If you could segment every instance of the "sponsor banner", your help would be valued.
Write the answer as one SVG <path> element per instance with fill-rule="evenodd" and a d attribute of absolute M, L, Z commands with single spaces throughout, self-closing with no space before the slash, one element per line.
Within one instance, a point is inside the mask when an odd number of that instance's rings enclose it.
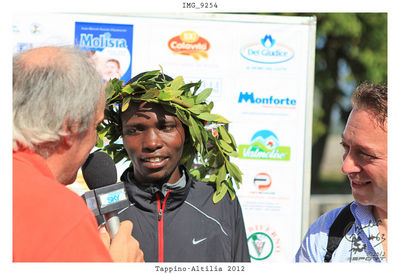
<path fill-rule="evenodd" d="M 194 31 L 184 31 L 179 35 L 172 37 L 168 42 L 168 46 L 171 51 L 176 54 L 193 57 L 195 60 L 199 60 L 202 58 L 208 58 L 208 52 L 210 48 L 210 43 L 204 38 L 200 36 Z"/>
<path fill-rule="evenodd" d="M 246 59 L 252 62 L 260 63 L 265 64 L 274 64 L 287 62 L 294 58 L 295 54 L 293 49 L 286 45 L 280 43 L 270 34 L 266 34 L 265 36 L 255 43 L 250 44 L 243 47 L 240 51 L 241 56 Z"/>
<path fill-rule="evenodd" d="M 307 45 L 305 38 L 304 26 L 295 26 L 271 25 L 267 28 L 261 25 L 253 25 L 251 31 L 241 32 L 240 40 L 238 38 L 239 47 L 238 54 L 240 57 L 240 64 L 244 70 L 255 72 L 272 73 L 277 75 L 284 74 L 292 74 L 301 73 L 301 69 L 304 68 L 304 50 Z"/>
<path fill-rule="evenodd" d="M 91 22 L 75 22 L 75 44 L 81 48 L 82 50 L 89 51 L 91 60 L 102 77 L 104 83 L 107 83 L 110 79 L 117 78 L 126 81 L 130 80 L 132 68 L 132 51 L 133 25 L 119 24 L 89 23 Z"/>
<path fill-rule="evenodd" d="M 288 146 L 282 146 L 279 141 L 278 136 L 273 132 L 269 130 L 258 130 L 252 137 L 249 144 L 238 144 L 239 154 L 239 158 L 245 159 L 268 160 L 274 160 L 289 161 L 291 154 L 291 148 Z"/>
<path fill-rule="evenodd" d="M 37 14 L 27 14 L 23 16 L 14 16 L 12 25 L 13 51 L 13 55 L 29 49 L 37 47 L 53 45 L 73 45 L 73 38 L 66 34 L 64 30 L 73 31 L 73 22 L 66 16 L 60 15 L 56 17 L 39 15 Z M 54 24 L 55 20 L 57 20 L 57 24 Z"/>
<path fill-rule="evenodd" d="M 256 163 L 252 167 L 248 166 L 246 172 L 243 176 L 243 182 L 241 186 L 237 191 L 238 196 L 240 200 L 243 211 L 246 216 L 258 215 L 262 215 L 266 217 L 279 213 L 282 214 L 290 214 L 292 210 L 291 198 L 296 195 L 297 189 L 295 188 L 291 188 L 291 183 L 297 178 L 292 174 L 287 173 L 288 168 L 283 168 L 278 165 L 273 166 L 267 165 L 262 166 Z M 239 167 L 243 167 L 247 160 L 234 161 Z"/>
<path fill-rule="evenodd" d="M 276 121 L 286 121 L 290 123 L 297 121 L 302 116 L 303 106 L 305 99 L 295 81 L 290 77 L 275 77 L 257 72 L 255 72 L 250 75 L 247 74 L 238 76 L 233 83 L 224 84 L 224 88 L 229 84 L 232 89 L 228 92 L 224 89 L 222 95 L 227 104 L 223 104 L 226 113 L 229 113 L 229 118 L 236 122 L 245 122 L 252 121 L 270 125 Z"/>
<path fill-rule="evenodd" d="M 257 188 L 258 192 L 264 192 L 268 191 L 272 184 L 272 179 L 270 175 L 268 173 L 264 172 L 259 172 L 254 176 L 253 183 L 256 188 Z"/>
<path fill-rule="evenodd" d="M 281 256 L 281 238 L 278 232 L 271 226 L 260 224 L 255 224 L 247 227 L 247 232 L 248 236 L 247 241 L 248 244 L 250 257 L 252 262 L 256 262 L 265 261 L 272 262 Z"/>
<path fill-rule="evenodd" d="M 239 94 L 238 99 L 238 103 L 241 104 L 246 104 L 254 106 L 261 106 L 264 108 L 273 108 L 290 109 L 295 110 L 296 106 L 297 103 L 295 98 L 285 97 L 277 97 L 272 95 L 261 97 L 257 96 L 254 92 L 240 91 Z"/>

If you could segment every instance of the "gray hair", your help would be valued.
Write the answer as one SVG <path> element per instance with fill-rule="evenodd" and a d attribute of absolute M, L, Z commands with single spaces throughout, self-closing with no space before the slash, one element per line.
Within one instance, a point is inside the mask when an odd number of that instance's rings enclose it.
<path fill-rule="evenodd" d="M 18 55 L 13 58 L 13 150 L 19 150 L 27 147 L 46 158 L 58 144 L 61 137 L 66 135 L 62 128 L 65 122 L 68 122 L 68 129 L 78 124 L 78 134 L 87 131 L 95 113 L 103 88 L 100 76 L 84 52 L 72 47 L 47 47 L 46 51 L 50 49 L 50 54 L 44 55 L 44 48 L 31 49 Z M 35 55 L 37 60 L 32 62 Z"/>

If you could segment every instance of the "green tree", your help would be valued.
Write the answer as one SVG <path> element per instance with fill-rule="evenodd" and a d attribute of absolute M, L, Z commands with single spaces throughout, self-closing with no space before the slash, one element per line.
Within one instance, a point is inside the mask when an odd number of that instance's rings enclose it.
<path fill-rule="evenodd" d="M 315 66 L 315 81 L 314 104 L 313 135 L 312 162 L 312 175 L 311 186 L 312 190 L 318 189 L 321 183 L 319 171 L 328 135 L 332 129 L 332 113 L 336 107 L 340 116 L 340 120 L 344 125 L 350 111 L 350 97 L 356 86 L 363 82 L 387 83 L 387 13 L 323 13 L 315 15 L 317 19 L 316 55 Z"/>

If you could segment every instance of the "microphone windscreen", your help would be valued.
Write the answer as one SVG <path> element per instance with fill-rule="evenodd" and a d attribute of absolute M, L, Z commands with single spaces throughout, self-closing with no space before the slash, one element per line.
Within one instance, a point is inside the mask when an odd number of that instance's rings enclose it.
<path fill-rule="evenodd" d="M 83 177 L 87 185 L 91 190 L 110 185 L 117 183 L 117 170 L 114 162 L 112 158 L 105 152 L 97 151 L 98 152 L 91 153 L 86 161 L 82 167 L 82 171 Z"/>

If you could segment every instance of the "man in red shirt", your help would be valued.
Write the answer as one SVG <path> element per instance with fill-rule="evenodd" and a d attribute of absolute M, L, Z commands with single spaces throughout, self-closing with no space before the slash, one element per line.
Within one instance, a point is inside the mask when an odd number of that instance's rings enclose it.
<path fill-rule="evenodd" d="M 96 220 L 81 198 L 64 186 L 74 182 L 78 171 L 87 158 L 97 139 L 97 127 L 104 118 L 105 98 L 101 78 L 83 53 L 77 49 L 66 47 L 41 47 L 24 52 L 13 58 L 13 65 L 13 262 L 76 262 L 143 261 L 143 255 L 138 243 L 131 235 L 133 226 L 131 222 L 122 222 L 119 230 L 112 242 L 107 231 L 103 228 L 98 233 Z"/>

